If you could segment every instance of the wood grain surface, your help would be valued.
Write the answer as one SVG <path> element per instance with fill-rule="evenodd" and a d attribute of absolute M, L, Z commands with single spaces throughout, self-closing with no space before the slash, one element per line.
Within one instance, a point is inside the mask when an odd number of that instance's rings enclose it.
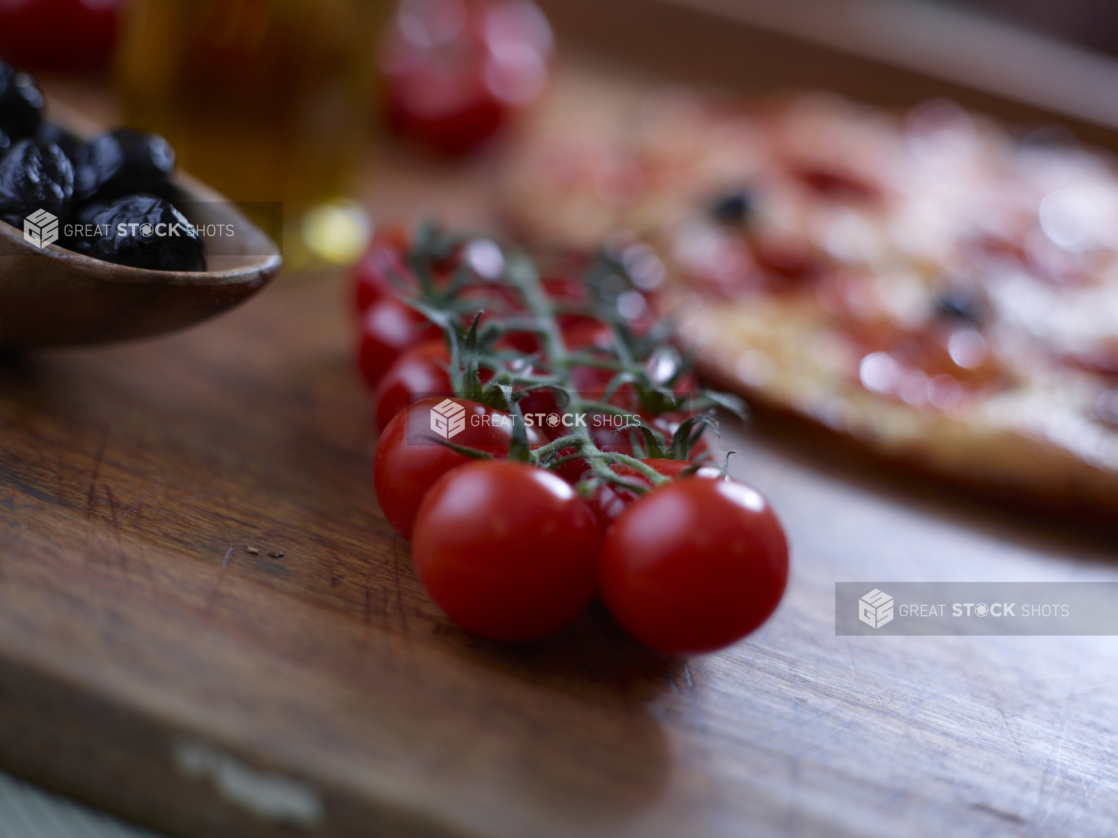
<path fill-rule="evenodd" d="M 374 439 L 369 405 L 350 360 L 351 334 L 338 273 L 287 275 L 249 305 L 180 335 L 119 347 L 4 356 L 0 369 L 0 766 L 180 835 L 685 836 L 1102 836 L 1118 834 L 1118 640 L 1111 638 L 834 636 L 835 581 L 1118 580 L 1115 540 L 1037 525 L 882 473 L 773 423 L 727 427 L 718 447 L 737 451 L 731 471 L 767 494 L 783 519 L 792 545 L 793 573 L 786 601 L 765 628 L 727 651 L 682 661 L 658 656 L 635 644 L 597 607 L 547 641 L 525 647 L 496 646 L 461 633 L 426 599 L 411 569 L 409 552 L 379 514 L 369 476 Z M 410 216 L 432 206 L 453 222 L 493 225 L 487 161 L 453 174 L 412 158 L 389 156 L 371 200 L 379 217 Z"/>

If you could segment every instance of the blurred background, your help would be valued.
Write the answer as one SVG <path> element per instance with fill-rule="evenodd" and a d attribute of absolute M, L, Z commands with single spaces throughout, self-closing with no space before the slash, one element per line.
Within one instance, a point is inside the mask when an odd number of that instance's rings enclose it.
<path fill-rule="evenodd" d="M 239 203 L 282 202 L 285 210 L 284 253 L 289 270 L 321 262 L 349 262 L 362 251 L 373 225 L 358 201 L 390 135 L 410 141 L 434 157 L 449 160 L 470 154 L 503 130 L 512 113 L 536 99 L 545 88 L 553 38 L 543 14 L 532 2 L 437 0 L 249 0 L 0 0 L 0 58 L 36 74 L 47 91 L 102 122 L 159 133 L 171 141 L 181 166 Z"/>
<path fill-rule="evenodd" d="M 1062 0 L 1056 3 L 1045 0 L 961 0 L 953 5 L 963 9 L 988 14 L 1000 19 L 1025 26 L 1045 34 L 1079 44 L 1085 47 L 1113 54 L 1118 52 L 1118 5 L 1094 0 Z"/>
<path fill-rule="evenodd" d="M 580 49 L 583 43 L 630 60 L 655 51 L 679 76 L 731 78 L 745 87 L 808 84 L 822 72 L 851 95 L 888 104 L 910 104 L 914 97 L 938 91 L 914 88 L 902 65 L 923 72 L 940 68 L 945 81 L 1020 99 L 1032 95 L 1043 108 L 1061 101 L 1071 117 L 1097 122 L 1118 119 L 1101 100 L 1105 92 L 1078 89 L 1069 77 L 1064 94 L 1045 64 L 1046 84 L 1012 80 L 1027 73 L 1030 32 L 1074 46 L 1081 57 L 1118 51 L 1118 6 L 1086 0 L 960 0 L 951 4 L 911 0 L 648 0 L 541 2 L 542 8 L 525 0 L 0 0 L 0 58 L 39 75 L 47 91 L 103 121 L 161 133 L 172 143 L 182 167 L 239 202 L 283 202 L 285 222 L 257 217 L 282 242 L 288 270 L 324 263 L 346 263 L 358 257 L 376 224 L 367 206 L 377 178 L 389 176 L 401 144 L 444 169 L 486 155 L 545 91 L 554 65 L 554 38 L 547 16 L 561 33 L 564 48 Z M 703 58 L 704 27 L 680 27 L 672 45 L 646 30 L 687 6 L 759 30 L 765 40 L 730 74 Z M 803 39 L 871 61 L 893 60 L 894 70 L 875 74 L 857 68 L 836 74 L 825 57 L 798 55 L 796 43 Z M 960 12 L 979 28 L 960 33 L 961 64 L 950 57 Z M 989 100 L 963 95 L 964 103 L 991 109 Z M 974 37 L 989 48 L 975 57 Z"/>
<path fill-rule="evenodd" d="M 637 64 L 651 57 L 673 79 L 727 83 L 747 90 L 824 84 L 881 104 L 904 105 L 940 94 L 1026 124 L 1057 114 L 1083 138 L 1113 147 L 1118 118 L 1114 69 L 1105 56 L 1118 53 L 1118 4 L 1089 0 L 714 0 L 341 0 L 0 0 L 0 59 L 36 74 L 48 94 L 110 128 L 120 124 L 163 134 L 176 150 L 180 166 L 241 203 L 282 202 L 283 222 L 257 218 L 282 242 L 287 272 L 357 260 L 379 224 L 424 212 L 437 195 L 441 210 L 454 215 L 454 200 L 471 201 L 479 192 L 443 189 L 482 171 L 552 89 L 569 54 Z M 0 836 L 134 835 L 114 822 L 0 774 Z M 735 49 L 704 49 L 715 38 L 741 46 Z"/>

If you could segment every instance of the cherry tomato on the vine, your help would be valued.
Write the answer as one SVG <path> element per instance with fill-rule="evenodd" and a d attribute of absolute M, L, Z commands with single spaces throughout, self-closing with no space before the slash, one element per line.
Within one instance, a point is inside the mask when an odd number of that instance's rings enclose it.
<path fill-rule="evenodd" d="M 375 419 L 378 432 L 383 432 L 391 420 L 419 393 L 425 396 L 452 392 L 452 384 L 448 369 L 450 357 L 445 340 L 431 340 L 417 345 L 400 355 L 380 380 L 374 393 Z"/>
<path fill-rule="evenodd" d="M 413 291 L 418 284 L 405 258 L 406 241 L 401 231 L 391 230 L 387 234 L 378 235 L 352 270 L 351 276 L 353 305 L 359 314 L 363 313 L 375 302 L 387 296 L 392 296 L 401 291 Z"/>
<path fill-rule="evenodd" d="M 613 333 L 608 324 L 600 321 L 585 318 L 567 325 L 559 325 L 568 351 L 586 351 L 592 353 L 596 350 L 603 351 L 609 350 L 614 346 Z"/>
<path fill-rule="evenodd" d="M 385 517 L 395 530 L 406 539 L 411 540 L 417 512 L 424 496 L 433 484 L 448 471 L 472 462 L 470 458 L 438 443 L 432 428 L 432 409 L 447 400 L 432 396 L 417 402 L 400 412 L 389 422 L 375 447 L 373 475 L 377 498 Z M 485 451 L 494 457 L 505 457 L 511 438 L 512 421 L 510 416 L 469 400 L 453 398 L 452 402 L 463 409 L 461 430 L 454 432 L 451 441 L 460 445 Z M 534 434 L 529 434 L 530 444 L 537 441 Z"/>
<path fill-rule="evenodd" d="M 565 411 L 556 392 L 550 389 L 538 389 L 525 396 L 520 403 L 522 413 L 533 416 L 532 421 L 545 437 L 555 439 L 571 433 L 571 427 L 553 419 L 554 425 L 547 420 L 552 414 L 560 419 Z M 560 330 L 568 352 L 584 352 L 592 355 L 597 350 L 605 350 L 613 345 L 613 336 L 608 324 L 595 321 L 580 324 Z M 614 372 L 577 364 L 571 371 L 571 380 L 583 398 L 591 400 L 600 399 L 609 385 Z M 623 386 L 620 390 L 619 396 L 628 392 Z"/>
<path fill-rule="evenodd" d="M 591 438 L 601 451 L 618 453 L 643 458 L 646 451 L 633 446 L 633 437 L 640 432 L 623 426 L 616 427 L 607 423 L 609 419 L 601 415 L 591 415 L 587 420 Z M 556 471 L 565 479 L 573 484 L 581 480 L 590 467 L 584 459 L 571 459 L 559 465 Z M 670 442 L 678 423 L 674 423 L 665 416 L 645 419 L 646 423 L 659 432 L 666 442 Z M 704 438 L 700 438 L 691 448 L 687 455 L 691 462 L 702 459 L 709 451 L 709 447 Z M 574 453 L 573 449 L 563 449 L 559 456 L 567 456 Z M 650 461 L 663 462 L 688 462 L 673 460 L 651 458 Z M 643 444 L 647 442 L 642 435 L 637 439 Z"/>
<path fill-rule="evenodd" d="M 362 315 L 357 353 L 358 365 L 368 387 L 374 389 L 391 366 L 404 351 L 422 342 L 439 337 L 442 333 L 438 327 L 428 323 L 421 314 L 393 297 L 383 297 L 370 305 Z"/>
<path fill-rule="evenodd" d="M 418 575 L 432 599 L 463 629 L 493 640 L 526 641 L 550 634 L 573 620 L 593 596 L 596 584 L 599 535 L 593 516 L 568 483 L 543 469 L 520 463 L 491 461 L 471 463 L 446 475 L 429 492 L 418 513 L 412 558 Z"/>
<path fill-rule="evenodd" d="M 541 284 L 550 299 L 562 307 L 589 309 L 591 302 L 590 288 L 586 283 L 577 278 L 550 277 L 542 280 Z M 601 321 L 589 316 L 560 311 L 556 316 L 556 321 L 565 333 L 580 326 L 591 328 L 605 326 Z M 606 333 L 610 333 L 607 326 Z"/>
<path fill-rule="evenodd" d="M 600 591 L 607 606 L 620 623 L 641 642 L 662 653 L 680 655 L 712 651 L 734 643 L 763 624 L 778 606 L 788 579 L 788 548 L 783 528 L 766 500 L 755 490 L 737 481 L 683 478 L 646 494 L 614 521 L 604 536 L 600 564 Z"/>
<path fill-rule="evenodd" d="M 586 500 L 588 506 L 594 514 L 602 532 L 641 496 L 635 492 L 619 485 L 602 482 Z M 663 476 L 675 479 L 686 469 L 696 467 L 696 463 L 688 461 L 653 458 L 641 461 Z M 611 471 L 622 477 L 651 489 L 651 482 L 634 468 L 623 464 L 614 464 Z M 701 478 L 717 478 L 720 474 L 720 470 L 708 464 L 699 467 L 694 476 Z"/>

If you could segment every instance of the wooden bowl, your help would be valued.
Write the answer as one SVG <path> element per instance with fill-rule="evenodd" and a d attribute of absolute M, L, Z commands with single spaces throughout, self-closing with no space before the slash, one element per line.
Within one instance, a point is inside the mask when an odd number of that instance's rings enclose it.
<path fill-rule="evenodd" d="M 275 242 L 221 195 L 185 173 L 177 172 L 173 178 L 172 203 L 188 205 L 187 217 L 195 226 L 234 224 L 235 236 L 218 242 L 204 236 L 210 253 L 208 272 L 156 271 L 117 265 L 72 252 L 53 243 L 41 249 L 24 239 L 23 231 L 0 221 L 0 347 L 35 347 L 106 343 L 150 336 L 186 327 L 225 311 L 254 295 L 278 274 L 282 260 Z M 85 140 L 99 133 L 97 127 L 52 101 L 50 119 Z"/>

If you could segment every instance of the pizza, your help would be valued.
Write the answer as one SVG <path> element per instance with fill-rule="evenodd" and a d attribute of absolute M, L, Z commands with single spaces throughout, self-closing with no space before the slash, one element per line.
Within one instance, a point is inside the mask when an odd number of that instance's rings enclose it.
<path fill-rule="evenodd" d="M 507 170 L 503 192 L 512 226 L 530 240 L 612 248 L 639 286 L 654 291 L 660 311 L 674 319 L 680 341 L 694 350 L 699 371 L 764 408 L 801 417 L 874 453 L 994 494 L 1054 509 L 1108 514 L 1118 510 L 1118 167 L 1113 159 L 1051 129 L 1017 134 L 943 99 L 925 103 L 904 114 L 890 113 L 823 93 L 744 103 L 677 89 L 654 94 L 613 130 L 530 137 Z"/>

